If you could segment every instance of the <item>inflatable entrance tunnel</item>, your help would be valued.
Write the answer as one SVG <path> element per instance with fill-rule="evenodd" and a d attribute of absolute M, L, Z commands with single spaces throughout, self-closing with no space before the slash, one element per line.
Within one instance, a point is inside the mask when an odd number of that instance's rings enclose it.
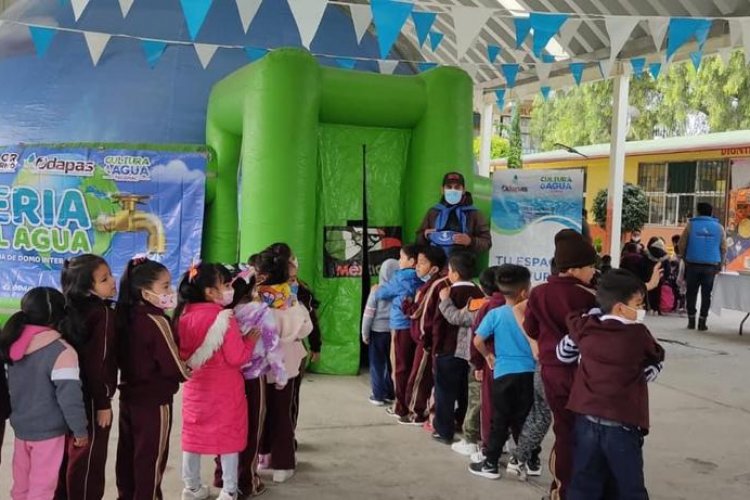
<path fill-rule="evenodd" d="M 472 80 L 457 68 L 442 67 L 414 76 L 381 75 L 323 67 L 306 50 L 280 49 L 241 69 L 215 85 L 209 98 L 206 139 L 216 156 L 208 182 L 203 251 L 205 260 L 227 262 L 242 260 L 277 240 L 287 242 L 299 257 L 301 278 L 311 284 L 322 304 L 320 315 L 323 344 L 322 360 L 313 368 L 324 373 L 355 374 L 359 366 L 359 326 L 362 299 L 361 254 L 364 239 L 369 239 L 371 251 L 387 255 L 402 242 L 411 243 L 422 216 L 438 199 L 442 175 L 450 169 L 464 172 L 469 185 L 472 181 Z M 366 149 L 368 234 L 358 233 L 352 222 L 363 218 L 363 144 Z"/>

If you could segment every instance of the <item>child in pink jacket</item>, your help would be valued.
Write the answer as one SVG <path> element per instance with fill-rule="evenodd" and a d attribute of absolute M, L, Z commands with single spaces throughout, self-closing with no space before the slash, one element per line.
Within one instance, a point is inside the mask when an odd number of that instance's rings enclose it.
<path fill-rule="evenodd" d="M 194 266 L 186 273 L 179 287 L 179 305 L 175 312 L 181 357 L 192 371 L 191 378 L 183 385 L 183 427 L 182 436 L 183 458 L 182 474 L 185 487 L 182 494 L 182 500 L 201 500 L 209 497 L 209 489 L 201 484 L 200 471 L 201 455 L 220 455 L 223 475 L 223 485 L 219 500 L 233 500 L 237 498 L 239 453 L 245 448 L 247 437 L 247 407 L 244 384 L 241 368 L 251 358 L 257 338 L 254 334 L 243 336 L 231 310 L 224 307 L 232 303 L 234 292 L 229 271 L 222 266 L 214 264 L 200 264 Z"/>

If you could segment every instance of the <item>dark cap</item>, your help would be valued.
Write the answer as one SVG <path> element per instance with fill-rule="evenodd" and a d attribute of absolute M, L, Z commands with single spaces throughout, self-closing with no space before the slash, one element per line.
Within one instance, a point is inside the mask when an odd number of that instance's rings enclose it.
<path fill-rule="evenodd" d="M 561 271 L 565 271 L 569 269 L 580 268 L 594 265 L 597 258 L 597 253 L 593 246 L 584 239 L 581 234 L 574 230 L 566 229 L 556 234 L 555 239 L 555 251 L 554 258 L 556 267 Z"/>
<path fill-rule="evenodd" d="M 457 172 L 450 172 L 444 175 L 442 186 L 453 184 L 460 184 L 461 186 L 465 186 L 465 182 L 464 177 L 461 173 Z"/>

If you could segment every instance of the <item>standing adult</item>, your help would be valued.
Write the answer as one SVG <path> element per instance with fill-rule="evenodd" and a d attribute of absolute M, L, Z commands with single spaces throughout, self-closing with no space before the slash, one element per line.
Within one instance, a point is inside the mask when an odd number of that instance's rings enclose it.
<path fill-rule="evenodd" d="M 443 177 L 442 196 L 441 201 L 429 210 L 417 232 L 417 244 L 422 245 L 429 244 L 443 248 L 448 255 L 455 249 L 462 249 L 477 254 L 489 249 L 492 245 L 489 225 L 487 219 L 474 207 L 471 193 L 466 191 L 464 176 L 457 172 L 449 172 Z"/>
<path fill-rule="evenodd" d="M 720 270 L 726 255 L 726 240 L 724 228 L 713 215 L 713 206 L 707 203 L 698 203 L 697 208 L 698 216 L 690 219 L 679 241 L 679 253 L 684 258 L 686 267 L 685 274 L 687 285 L 687 291 L 688 329 L 696 329 L 697 297 L 700 289 L 701 295 L 701 306 L 698 324 L 698 330 L 707 331 L 707 318 L 711 302 L 711 298 L 715 277 Z"/>
<path fill-rule="evenodd" d="M 642 236 L 641 231 L 638 229 L 635 230 L 630 233 L 630 241 L 626 244 L 634 244 L 638 252 L 644 252 L 645 248 L 641 240 Z M 623 252 L 624 254 L 624 249 Z"/>

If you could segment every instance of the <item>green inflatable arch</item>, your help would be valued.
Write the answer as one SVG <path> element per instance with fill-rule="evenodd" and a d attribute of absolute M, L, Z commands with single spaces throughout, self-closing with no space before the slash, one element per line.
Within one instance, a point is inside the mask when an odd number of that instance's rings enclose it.
<path fill-rule="evenodd" d="M 472 81 L 464 71 L 443 66 L 416 76 L 381 75 L 323 67 L 306 51 L 297 49 L 279 49 L 225 78 L 213 88 L 208 105 L 207 142 L 216 155 L 208 185 L 203 251 L 205 261 L 236 262 L 276 241 L 286 241 L 298 254 L 302 279 L 311 284 L 323 304 L 320 314 L 324 345 L 321 360 L 314 369 L 327 373 L 355 374 L 359 366 L 359 321 L 361 306 L 361 280 L 323 277 L 324 232 L 325 227 L 346 226 L 348 220 L 362 218 L 362 144 L 367 146 L 367 189 L 370 226 L 402 226 L 404 241 L 411 242 L 423 215 L 438 199 L 441 178 L 448 169 L 465 172 L 468 184 L 472 184 Z M 484 209 L 488 208 L 489 190 L 483 186 Z"/>

